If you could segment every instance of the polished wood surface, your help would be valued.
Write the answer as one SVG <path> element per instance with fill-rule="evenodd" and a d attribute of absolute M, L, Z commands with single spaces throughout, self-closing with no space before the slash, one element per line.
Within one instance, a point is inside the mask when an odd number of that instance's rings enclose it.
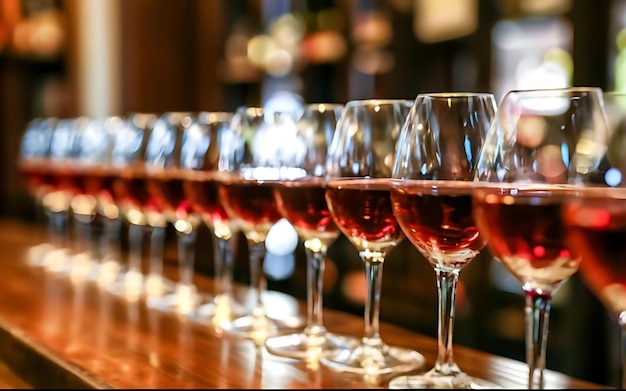
<path fill-rule="evenodd" d="M 380 378 L 366 381 L 358 376 L 334 372 L 326 367 L 274 356 L 249 340 L 238 340 L 221 334 L 201 321 L 149 308 L 141 301 L 130 302 L 99 288 L 94 283 L 73 283 L 65 276 L 51 273 L 27 263 L 27 255 L 30 247 L 44 240 L 44 231 L 39 227 L 24 222 L 0 220 L 0 246 L 2 257 L 0 264 L 0 358 L 28 384 L 34 387 L 91 388 L 313 388 L 386 388 L 389 378 Z M 485 378 L 505 388 L 525 388 L 528 369 L 525 363 L 455 345 L 455 360 L 469 374 Z M 384 322 L 381 326 L 381 334 L 386 343 L 414 348 L 426 357 L 425 371 L 433 365 L 437 349 L 436 340 Z M 361 336 L 363 331 L 363 318 L 325 309 L 324 322 L 328 329 L 334 332 Z M 551 371 L 546 371 L 546 388 L 605 388 Z M 271 291 L 267 298 L 270 309 L 283 308 L 294 314 L 304 309 L 303 304 L 284 294 Z M 212 292 L 211 279 L 198 273 L 195 281 L 201 291 Z M 245 287 L 237 287 L 238 297 L 246 293 Z"/>

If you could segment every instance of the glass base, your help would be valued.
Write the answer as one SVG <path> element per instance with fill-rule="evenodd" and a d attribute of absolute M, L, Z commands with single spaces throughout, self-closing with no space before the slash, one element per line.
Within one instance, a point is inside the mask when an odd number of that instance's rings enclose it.
<path fill-rule="evenodd" d="M 190 314 L 197 310 L 203 302 L 208 301 L 208 295 L 198 292 L 194 285 L 183 285 L 179 284 L 173 292 L 167 293 L 165 295 L 149 297 L 148 298 L 146 303 L 148 307 L 163 311 L 170 311 L 185 315 Z"/>
<path fill-rule="evenodd" d="M 500 386 L 489 381 L 472 377 L 462 372 L 459 372 L 452 375 L 444 375 L 432 369 L 421 375 L 410 375 L 397 377 L 390 380 L 388 388 L 391 389 L 500 389 Z"/>
<path fill-rule="evenodd" d="M 302 331 L 285 335 L 276 336 L 268 338 L 265 342 L 265 347 L 269 353 L 279 356 L 298 359 L 307 359 L 312 357 L 321 358 L 327 355 L 331 355 L 338 349 L 356 349 L 360 343 L 360 338 L 355 337 L 338 335 L 327 332 L 321 335 L 311 336 Z"/>
<path fill-rule="evenodd" d="M 67 272 L 72 282 L 77 283 L 95 280 L 98 270 L 98 260 L 94 259 L 88 252 L 83 252 L 74 255 L 71 257 Z"/>
<path fill-rule="evenodd" d="M 262 346 L 269 337 L 278 335 L 279 328 L 273 320 L 264 315 L 259 315 L 251 314 L 237 318 L 224 327 L 224 332 L 228 335 L 238 338 L 245 339 L 252 339 L 258 346 Z"/>
<path fill-rule="evenodd" d="M 120 275 L 118 279 L 107 287 L 107 290 L 114 295 L 120 296 L 130 301 L 138 300 L 143 297 L 149 298 L 162 296 L 167 294 L 173 292 L 174 288 L 173 283 L 162 276 L 150 275 L 146 278 L 138 271 L 131 269 Z"/>
<path fill-rule="evenodd" d="M 47 254 L 55 249 L 55 246 L 50 243 L 46 242 L 30 247 L 28 251 L 28 264 L 34 266 L 45 266 L 44 260 Z"/>
<path fill-rule="evenodd" d="M 124 266 L 117 261 L 113 260 L 103 260 L 98 266 L 97 274 L 95 277 L 95 282 L 101 287 L 107 287 L 113 284 L 118 278 L 121 275 L 125 272 Z"/>
<path fill-rule="evenodd" d="M 216 296 L 215 296 L 210 300 L 200 305 L 192 316 L 192 318 L 200 323 L 207 324 L 207 323 L 220 331 L 228 327 L 233 320 L 245 315 L 248 311 L 244 306 L 240 304 L 229 294 L 221 294 Z"/>
<path fill-rule="evenodd" d="M 341 349 L 334 352 L 321 358 L 321 363 L 330 368 L 337 371 L 353 373 L 363 375 L 378 375 L 407 372 L 421 368 L 425 364 L 425 359 L 423 355 L 414 350 L 406 348 L 384 345 L 380 348 L 361 343 L 356 349 Z"/>
<path fill-rule="evenodd" d="M 49 271 L 55 273 L 66 273 L 69 269 L 71 262 L 71 256 L 69 248 L 56 248 L 52 250 L 45 253 L 42 260 L 42 265 Z"/>

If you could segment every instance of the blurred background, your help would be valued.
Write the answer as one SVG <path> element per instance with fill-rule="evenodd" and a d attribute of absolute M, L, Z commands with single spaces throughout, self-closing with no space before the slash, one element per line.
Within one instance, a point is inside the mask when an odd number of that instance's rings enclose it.
<path fill-rule="evenodd" d="M 414 98 L 419 92 L 468 91 L 494 92 L 498 101 L 507 90 L 567 86 L 596 86 L 608 90 L 626 90 L 626 1 L 622 0 L 73 0 L 0 0 L 0 217 L 35 221 L 34 203 L 23 186 L 16 169 L 20 138 L 28 121 L 36 117 L 101 116 L 145 112 L 221 110 L 232 111 L 241 105 L 288 105 L 301 98 L 308 102 L 340 102 L 369 98 Z M 461 273 L 455 328 L 455 343 L 524 361 L 524 330 L 523 295 L 520 287 L 486 250 Z M 575 276 L 557 291 L 551 314 L 547 368 L 606 385 L 618 386 L 619 331 L 601 306 Z M 434 337 L 436 333 L 436 291 L 434 271 L 406 240 L 387 257 L 380 318 Z M 365 285 L 361 261 L 353 247 L 342 237 L 330 249 L 325 279 L 325 306 L 362 315 Z M 265 262 L 270 289 L 281 290 L 304 300 L 306 267 L 301 245 L 283 244 L 287 251 L 273 251 Z M 196 267 L 200 273 L 212 274 L 211 249 L 204 246 L 209 240 L 199 240 Z M 246 246 L 240 246 L 235 280 L 247 282 Z"/>

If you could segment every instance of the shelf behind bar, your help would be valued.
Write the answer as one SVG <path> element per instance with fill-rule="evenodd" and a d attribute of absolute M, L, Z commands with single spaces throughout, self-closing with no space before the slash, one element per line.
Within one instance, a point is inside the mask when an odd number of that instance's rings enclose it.
<path fill-rule="evenodd" d="M 326 367 L 309 368 L 305 362 L 273 356 L 250 340 L 238 340 L 219 334 L 207 325 L 182 316 L 148 308 L 142 301 L 128 302 L 90 283 L 73 284 L 67 277 L 51 273 L 27 263 L 27 254 L 30 247 L 44 241 L 45 231 L 42 227 L 22 221 L 0 219 L 0 359 L 26 382 L 36 388 L 218 388 L 251 389 L 266 388 L 343 389 L 386 387 L 389 379 L 385 377 L 369 383 L 357 376 L 334 372 Z M 455 345 L 455 359 L 467 373 L 493 381 L 505 388 L 526 388 L 527 367 L 526 363 Z M 415 348 L 426 357 L 425 371 L 433 365 L 437 350 L 437 340 L 387 323 L 381 323 L 381 334 L 386 343 Z M 364 324 L 361 317 L 328 309 L 324 309 L 324 323 L 331 332 L 362 336 Z M 546 375 L 546 388 L 608 388 L 547 370 Z M 305 304 L 279 292 L 269 292 L 267 306 L 284 308 L 293 314 L 305 312 Z M 212 292 L 212 279 L 197 273 L 195 281 L 201 291 Z M 248 288 L 236 286 L 237 297 L 245 297 Z M 176 268 L 166 265 L 167 276 L 176 276 Z"/>

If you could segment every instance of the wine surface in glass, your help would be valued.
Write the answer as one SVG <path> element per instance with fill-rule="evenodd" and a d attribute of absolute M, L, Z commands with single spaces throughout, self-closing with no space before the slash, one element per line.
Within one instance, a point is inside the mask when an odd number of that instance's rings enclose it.
<path fill-rule="evenodd" d="M 177 169 L 171 170 L 163 169 L 147 175 L 146 180 L 147 189 L 150 196 L 147 207 L 153 209 L 157 212 L 167 214 L 171 219 L 175 216 L 180 217 L 186 216 L 190 211 L 189 203 L 186 201 L 183 188 L 183 181 L 182 172 Z M 181 212 L 184 216 L 178 216 Z"/>
<path fill-rule="evenodd" d="M 580 271 L 586 283 L 609 310 L 614 314 L 618 314 L 626 309 L 626 201 L 624 189 L 583 189 L 577 196 L 565 204 L 563 217 L 567 231 L 568 243 L 581 257 Z M 611 191 L 619 191 L 619 197 L 615 198 L 610 196 Z"/>
<path fill-rule="evenodd" d="M 322 241 L 330 242 L 336 239 L 339 234 L 339 230 L 335 224 L 328 207 L 325 196 L 325 187 L 322 178 L 312 178 L 300 180 L 284 182 L 274 188 L 279 210 L 286 219 L 289 220 L 304 240 L 316 238 Z"/>
<path fill-rule="evenodd" d="M 545 186 L 540 188 L 506 187 L 481 187 L 474 190 L 473 195 L 474 212 L 479 231 L 488 243 L 493 254 L 523 285 L 525 289 L 532 291 L 543 290 L 550 292 L 577 271 L 581 258 L 571 251 L 566 242 L 566 232 L 563 222 L 563 203 L 572 189 L 564 186 Z"/>
<path fill-rule="evenodd" d="M 385 251 L 394 246 L 404 239 L 404 235 L 393 213 L 390 196 L 391 181 L 385 177 L 377 179 L 346 179 L 329 181 L 325 194 L 329 209 L 334 216 L 335 221 L 341 230 L 360 251 L 366 245 L 369 250 L 376 251 Z"/>
<path fill-rule="evenodd" d="M 39 159 L 31 161 L 27 160 L 18 161 L 17 167 L 18 171 L 27 190 L 31 195 L 35 195 L 41 192 L 42 189 L 49 187 L 52 183 L 50 176 L 50 162 L 45 159 Z"/>
<path fill-rule="evenodd" d="M 112 184 L 113 196 L 114 200 L 118 203 L 121 208 L 127 210 L 131 208 L 142 210 L 147 205 L 149 198 L 145 182 L 146 179 L 144 169 L 128 168 L 123 169 L 119 170 L 118 174 L 114 179 Z"/>
<path fill-rule="evenodd" d="M 412 244 L 424 254 L 432 266 L 462 268 L 468 264 L 480 251 L 485 246 L 485 242 L 477 229 L 472 212 L 472 183 L 467 181 L 406 180 L 394 186 L 391 191 L 391 198 L 395 217 Z"/>
<path fill-rule="evenodd" d="M 274 188 L 277 184 L 273 182 L 268 182 L 253 180 L 228 180 L 230 181 L 221 182 L 219 188 L 220 199 L 223 203 L 225 209 L 231 217 L 236 217 L 239 221 L 244 232 L 257 232 L 264 236 L 267 234 L 274 223 L 280 220 L 283 216 L 279 212 L 274 194 Z"/>
<path fill-rule="evenodd" d="M 228 219 L 226 213 L 219 199 L 219 185 L 215 177 L 210 173 L 198 170 L 185 173 L 183 184 L 183 188 L 186 198 L 189 202 L 193 211 L 210 221 L 217 221 L 226 222 Z"/>

